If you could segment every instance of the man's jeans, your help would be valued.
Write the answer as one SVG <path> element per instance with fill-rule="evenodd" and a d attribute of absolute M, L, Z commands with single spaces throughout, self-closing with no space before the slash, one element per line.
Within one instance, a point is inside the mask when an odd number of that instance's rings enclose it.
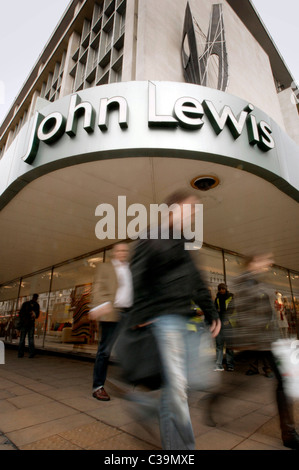
<path fill-rule="evenodd" d="M 172 314 L 159 317 L 153 322 L 153 332 L 156 338 L 161 356 L 162 367 L 163 371 L 163 384 L 161 392 L 160 413 L 160 428 L 162 448 L 166 450 L 195 450 L 195 443 L 189 410 L 187 392 L 188 385 L 195 382 L 194 377 L 192 378 L 193 367 L 194 353 L 198 352 L 199 337 L 198 333 L 192 334 L 187 329 L 186 325 L 188 318 Z"/>
<path fill-rule="evenodd" d="M 25 344 L 26 335 L 28 334 L 29 355 L 29 356 L 33 357 L 35 353 L 34 338 L 34 332 L 35 328 L 36 327 L 33 326 L 29 327 L 21 327 L 20 334 L 19 346 L 18 350 L 18 354 L 19 358 L 24 356 Z"/>
<path fill-rule="evenodd" d="M 94 366 L 93 377 L 93 390 L 95 390 L 102 386 L 104 386 L 106 379 L 109 360 L 114 343 L 117 336 L 119 324 L 118 322 L 100 322 L 101 326 L 101 338 L 99 343 Z"/>

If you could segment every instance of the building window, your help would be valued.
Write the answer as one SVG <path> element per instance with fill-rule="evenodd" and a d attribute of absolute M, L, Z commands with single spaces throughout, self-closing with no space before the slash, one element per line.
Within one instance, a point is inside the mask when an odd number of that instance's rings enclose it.
<path fill-rule="evenodd" d="M 82 29 L 79 45 L 72 58 L 74 62 L 70 75 L 74 78 L 73 92 L 74 92 L 94 86 L 121 81 L 122 73 L 122 63 L 125 28 L 126 0 L 105 0 L 101 4 L 95 3 L 91 17 L 85 19 Z"/>
<path fill-rule="evenodd" d="M 40 97 L 48 100 L 49 101 L 53 102 L 58 99 L 59 99 L 60 95 L 62 79 L 64 71 L 66 53 L 64 50 L 60 63 L 58 60 L 55 64 L 54 68 L 48 75 L 47 80 L 43 83 L 41 88 Z"/>

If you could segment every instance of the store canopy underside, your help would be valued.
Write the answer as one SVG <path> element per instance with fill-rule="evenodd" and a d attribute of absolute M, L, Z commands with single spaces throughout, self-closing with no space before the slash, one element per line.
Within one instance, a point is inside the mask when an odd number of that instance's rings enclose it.
<path fill-rule="evenodd" d="M 298 246 L 299 232 L 299 207 L 297 202 L 263 179 L 245 171 L 223 165 L 208 162 L 173 158 L 147 157 L 116 159 L 85 163 L 54 171 L 35 180 L 22 189 L 0 212 L 0 246 L 1 251 L 0 284 L 7 282 L 87 253 L 93 252 L 113 243 L 113 240 L 100 240 L 95 237 L 95 226 L 99 219 L 95 214 L 96 207 L 105 202 L 117 207 L 118 196 L 127 196 L 127 205 L 138 203 L 147 206 L 151 203 L 161 203 L 166 196 L 176 189 L 185 188 L 198 195 L 203 203 L 204 219 L 204 243 L 242 254 L 257 251 L 273 252 L 275 264 L 291 269 L 299 272 L 299 250 Z M 200 175 L 210 175 L 218 177 L 221 182 L 216 188 L 203 192 L 191 188 L 190 181 Z"/>

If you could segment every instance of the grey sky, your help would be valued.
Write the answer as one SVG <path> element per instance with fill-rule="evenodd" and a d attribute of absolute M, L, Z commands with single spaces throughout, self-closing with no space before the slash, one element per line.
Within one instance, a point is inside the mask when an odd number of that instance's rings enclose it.
<path fill-rule="evenodd" d="M 0 123 L 1 123 L 9 109 L 15 97 L 18 93 L 51 35 L 55 27 L 69 3 L 69 0 L 18 0 L 0 0 Z M 299 80 L 299 68 L 297 47 L 297 38 L 299 11 L 299 0 L 252 0 L 255 6 L 294 78 Z"/>
<path fill-rule="evenodd" d="M 2 84 L 2 93 L 0 92 L 0 123 L 2 122 L 11 105 L 30 72 L 65 10 L 71 0 L 0 0 L 0 84 Z"/>
<path fill-rule="evenodd" d="M 298 0 L 251 0 L 276 45 L 291 73 L 295 80 L 299 80 L 298 45 L 298 30 L 299 4 Z"/>

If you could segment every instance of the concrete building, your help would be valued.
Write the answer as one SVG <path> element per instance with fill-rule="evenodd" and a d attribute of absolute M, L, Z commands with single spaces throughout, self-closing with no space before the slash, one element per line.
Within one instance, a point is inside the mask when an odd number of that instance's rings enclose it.
<path fill-rule="evenodd" d="M 243 255 L 258 249 L 273 252 L 275 263 L 266 280 L 275 293 L 281 293 L 291 335 L 296 333 L 299 311 L 299 251 L 298 247 L 299 153 L 299 123 L 297 93 L 293 78 L 250 0 L 188 0 L 72 0 L 0 126 L 0 234 L 1 252 L 0 275 L 0 313 L 4 320 L 18 312 L 22 301 L 37 292 L 41 295 L 43 344 L 50 348 L 52 344 L 70 345 L 86 343 L 86 349 L 96 343 L 97 332 L 87 319 L 88 294 L 96 263 L 105 261 L 115 240 L 131 238 L 117 226 L 115 238 L 98 239 L 96 228 L 99 218 L 98 207 L 102 204 L 111 204 L 117 213 L 121 196 L 126 198 L 126 209 L 132 204 L 158 204 L 176 188 L 185 188 L 198 195 L 203 205 L 203 247 L 193 253 L 204 271 L 213 296 L 220 281 L 230 282 L 239 269 Z"/>

